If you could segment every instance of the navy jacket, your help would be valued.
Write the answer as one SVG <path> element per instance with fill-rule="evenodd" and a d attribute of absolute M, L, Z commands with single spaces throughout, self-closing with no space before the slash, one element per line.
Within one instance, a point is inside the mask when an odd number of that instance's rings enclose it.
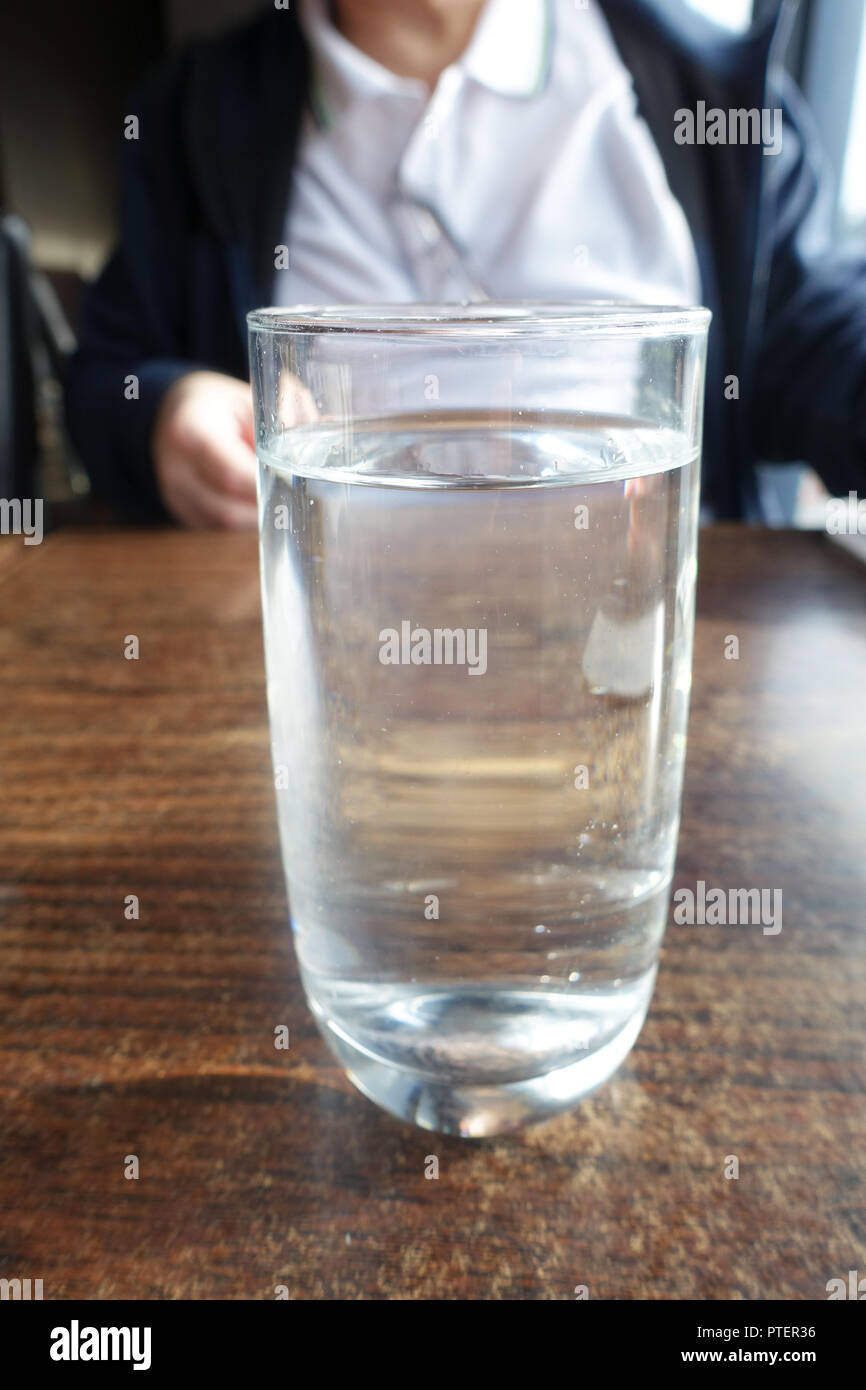
<path fill-rule="evenodd" d="M 790 15 L 784 4 L 772 21 L 744 36 L 730 37 L 675 0 L 601 0 L 615 42 L 633 77 L 639 103 L 691 228 L 701 269 L 704 302 L 712 309 L 704 441 L 704 501 L 719 517 L 758 517 L 755 461 L 808 460 L 833 494 L 866 490 L 866 261 L 834 257 L 829 242 L 824 178 L 809 115 L 780 63 Z M 97 492 L 110 498 L 120 513 L 142 521 L 166 517 L 155 488 L 149 443 L 154 416 L 166 387 L 186 371 L 202 367 L 247 377 L 246 311 L 271 303 L 275 247 L 282 241 L 309 68 L 308 54 L 293 10 L 272 9 L 249 25 L 187 49 L 154 72 L 132 108 L 140 117 L 139 140 L 126 141 L 121 246 L 86 299 L 80 343 L 67 383 L 68 424 Z M 677 144 L 675 111 L 700 103 L 723 109 L 781 107 L 785 116 L 781 154 L 765 155 L 760 144 Z M 139 399 L 129 401 L 123 383 L 130 374 L 139 378 Z M 724 385 L 731 375 L 739 379 L 739 399 Z"/>

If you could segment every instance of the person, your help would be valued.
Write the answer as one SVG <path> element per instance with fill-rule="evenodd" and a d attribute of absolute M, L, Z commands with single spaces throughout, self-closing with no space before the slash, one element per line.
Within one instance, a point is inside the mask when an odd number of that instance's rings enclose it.
<path fill-rule="evenodd" d="M 238 528 L 255 525 L 255 471 L 244 313 L 263 305 L 461 301 L 467 298 L 706 303 L 713 313 L 707 372 L 703 481 L 705 516 L 759 519 L 756 461 L 806 460 L 836 495 L 861 488 L 866 478 L 866 262 L 834 254 L 829 231 L 826 177 L 809 112 L 781 65 L 786 9 L 746 36 L 732 37 L 677 0 L 337 0 L 300 0 L 171 57 L 144 85 L 127 128 L 121 244 L 86 301 L 79 347 L 66 382 L 69 429 L 98 491 L 128 518 Z"/>

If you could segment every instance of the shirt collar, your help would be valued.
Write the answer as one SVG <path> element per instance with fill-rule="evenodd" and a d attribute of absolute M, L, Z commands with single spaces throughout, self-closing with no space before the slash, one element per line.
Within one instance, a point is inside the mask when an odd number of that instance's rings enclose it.
<path fill-rule="evenodd" d="M 552 41 L 552 0 L 487 0 L 466 50 L 454 65 L 480 84 L 502 95 L 527 98 L 538 94 L 545 85 Z M 419 80 L 398 76 L 353 45 L 330 20 L 328 0 L 300 0 L 300 21 L 313 57 L 312 103 L 318 124 L 327 128 L 356 100 L 379 96 L 396 96 L 425 101 L 429 95 L 425 84 Z"/>
<path fill-rule="evenodd" d="M 487 0 L 468 45 L 458 63 L 468 75 L 491 90 L 503 95 L 526 98 L 537 94 L 544 87 L 552 41 L 552 0 Z"/>

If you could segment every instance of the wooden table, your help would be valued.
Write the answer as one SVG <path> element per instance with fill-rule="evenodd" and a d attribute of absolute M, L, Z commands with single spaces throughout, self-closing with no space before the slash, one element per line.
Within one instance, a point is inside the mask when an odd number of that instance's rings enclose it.
<path fill-rule="evenodd" d="M 279 863 L 264 698 L 255 544 L 247 535 L 60 533 L 37 548 L 6 539 L 0 557 L 2 709 L 0 843 L 2 1157 L 0 1161 L 0 1277 L 42 1277 L 47 1298 L 271 1298 L 282 1283 L 293 1298 L 571 1298 L 582 1283 L 593 1298 L 824 1299 L 827 1280 L 866 1268 L 864 903 L 866 870 L 866 570 L 823 536 L 716 527 L 703 533 L 692 720 L 677 885 L 781 887 L 784 928 L 670 926 L 651 1013 L 634 1051 L 615 1079 L 571 1114 L 496 1142 L 446 1139 L 397 1123 L 353 1091 L 319 1039 L 297 984 Z M 289 1025 L 291 1049 L 275 1051 L 274 1027 Z M 126 636 L 139 637 L 140 660 L 122 658 Z M 740 660 L 724 659 L 726 636 L 739 636 Z M 425 1158 L 439 1156 L 439 1180 L 425 1180 Z M 139 897 L 139 920 L 124 916 L 128 895 Z M 140 1163 L 138 1180 L 123 1176 L 130 1154 Z M 739 1160 L 739 1178 L 724 1177 L 730 1154 Z"/>

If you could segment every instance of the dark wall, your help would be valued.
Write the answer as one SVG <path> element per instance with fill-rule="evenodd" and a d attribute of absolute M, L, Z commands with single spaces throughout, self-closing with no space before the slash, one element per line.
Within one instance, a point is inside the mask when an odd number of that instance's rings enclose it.
<path fill-rule="evenodd" d="M 267 5 L 267 0 L 167 0 L 166 10 L 169 38 L 173 44 L 195 35 L 214 32 L 246 17 Z"/>
<path fill-rule="evenodd" d="M 116 0 L 87 0 L 79 5 L 68 0 L 11 1 L 0 11 L 0 194 L 4 207 L 25 217 L 34 235 L 34 251 L 40 264 L 91 272 L 105 254 L 113 236 L 116 199 L 116 179 L 125 100 L 143 70 L 163 53 L 166 40 L 162 6 L 158 3 L 124 4 Z"/>

